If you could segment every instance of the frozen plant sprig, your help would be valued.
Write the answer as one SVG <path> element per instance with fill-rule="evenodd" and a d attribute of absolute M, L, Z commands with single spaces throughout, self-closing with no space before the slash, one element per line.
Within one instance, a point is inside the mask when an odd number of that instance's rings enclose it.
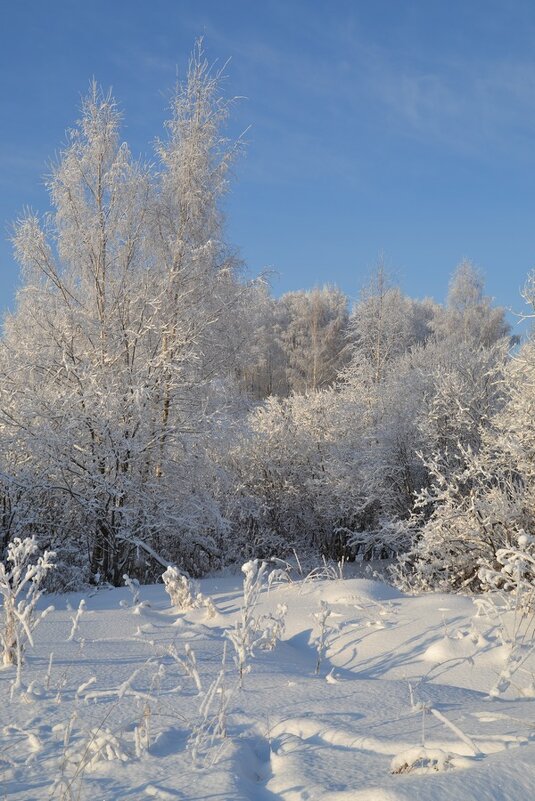
<path fill-rule="evenodd" d="M 79 625 L 80 619 L 82 615 L 86 609 L 86 603 L 84 599 L 81 599 L 78 606 L 77 610 L 75 614 L 71 619 L 72 624 L 70 633 L 67 639 L 67 643 L 73 641 L 77 632 Z"/>
<path fill-rule="evenodd" d="M 454 761 L 460 757 L 452 751 L 426 745 L 426 738 L 425 721 L 428 714 L 432 715 L 449 729 L 468 749 L 475 758 L 481 756 L 481 751 L 473 739 L 463 731 L 440 711 L 424 703 L 420 704 L 414 704 L 411 687 L 411 705 L 413 710 L 422 714 L 422 729 L 421 744 L 404 750 L 393 757 L 390 768 L 393 774 L 402 774 L 411 772 L 420 773 L 438 772 L 451 769 L 454 765 Z"/>
<path fill-rule="evenodd" d="M 344 578 L 345 556 L 335 564 L 327 562 L 324 555 L 322 559 L 323 564 L 312 569 L 305 577 L 303 583 L 318 580 L 341 580 Z"/>
<path fill-rule="evenodd" d="M 239 675 L 240 686 L 242 686 L 245 673 L 249 670 L 248 659 L 254 655 L 254 649 L 266 639 L 263 631 L 259 631 L 260 625 L 255 613 L 259 597 L 263 587 L 267 568 L 267 564 L 258 560 L 251 560 L 243 564 L 242 571 L 244 575 L 243 586 L 243 599 L 240 614 L 233 628 L 225 632 L 234 649 L 234 659 Z"/>
<path fill-rule="evenodd" d="M 227 645 L 225 641 L 224 646 L 220 671 L 201 699 L 198 722 L 194 725 L 188 742 L 188 746 L 193 764 L 197 767 L 201 767 L 206 764 L 209 750 L 218 743 L 223 744 L 227 734 L 227 727 L 228 709 L 237 687 L 226 687 L 226 667 Z M 216 763 L 222 749 L 218 749 L 210 761 L 212 765 Z"/>
<path fill-rule="evenodd" d="M 202 692 L 202 682 L 198 671 L 195 653 L 189 644 L 187 642 L 184 647 L 185 653 L 184 657 L 180 656 L 175 645 L 173 644 L 168 646 L 167 653 L 172 657 L 175 662 L 195 684 L 197 690 L 199 694 Z"/>
<path fill-rule="evenodd" d="M 17 665 L 17 674 L 13 687 L 17 688 L 21 686 L 21 672 L 23 660 L 23 652 L 27 645 L 33 646 L 33 632 L 42 620 L 54 607 L 50 606 L 38 615 L 34 612 L 42 594 L 41 585 L 46 575 L 54 566 L 53 560 L 55 553 L 46 550 L 37 560 L 33 561 L 38 549 L 35 537 L 29 537 L 24 539 L 16 538 L 8 545 L 6 561 L 0 563 L 0 594 L 3 599 L 2 621 L 0 628 L 0 639 L 2 646 L 2 661 L 4 666 Z"/>
<path fill-rule="evenodd" d="M 131 605 L 134 609 L 139 605 L 140 601 L 140 585 L 138 580 L 134 578 L 130 578 L 128 574 L 124 574 L 123 579 L 125 586 L 130 590 L 132 597 Z M 128 606 L 127 602 L 122 601 L 120 606 Z"/>
<path fill-rule="evenodd" d="M 54 653 L 51 651 L 49 655 L 49 659 L 48 666 L 45 678 L 45 688 L 48 693 L 50 687 L 52 668 L 54 656 Z"/>
<path fill-rule="evenodd" d="M 321 601 L 319 610 L 314 614 L 314 618 L 319 627 L 319 632 L 316 644 L 317 656 L 315 670 L 315 675 L 319 675 L 321 664 L 325 656 L 327 648 L 327 641 L 329 633 L 328 620 L 332 612 L 331 608 L 325 601 Z"/>
<path fill-rule="evenodd" d="M 268 578 L 268 588 L 270 589 L 274 583 L 292 583 L 291 572 L 292 574 L 292 566 L 288 561 L 275 557 L 271 557 L 270 562 L 271 569 Z"/>
<path fill-rule="evenodd" d="M 276 608 L 275 612 L 269 614 L 262 617 L 259 622 L 262 630 L 262 639 L 258 644 L 263 648 L 267 650 L 273 650 L 277 642 L 281 640 L 285 631 L 286 617 L 288 609 L 287 604 L 279 603 Z"/>
<path fill-rule="evenodd" d="M 144 707 L 141 719 L 139 723 L 134 730 L 134 740 L 136 757 L 140 758 L 144 752 L 148 750 L 150 746 L 151 732 L 151 707 L 147 702 Z"/>

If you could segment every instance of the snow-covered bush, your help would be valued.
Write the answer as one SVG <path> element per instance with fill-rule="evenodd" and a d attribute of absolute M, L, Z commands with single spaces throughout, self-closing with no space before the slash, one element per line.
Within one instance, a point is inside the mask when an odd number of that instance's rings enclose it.
<path fill-rule="evenodd" d="M 283 399 L 273 397 L 251 410 L 242 426 L 236 426 L 235 435 L 221 453 L 215 455 L 234 477 L 234 489 L 222 501 L 226 517 L 233 521 L 238 541 L 242 537 L 242 550 L 257 558 L 269 558 L 274 554 L 284 556 L 296 548 L 302 553 L 315 551 L 337 559 L 357 551 L 348 546 L 348 537 L 372 526 L 380 505 L 373 478 L 375 474 L 366 436 L 367 411 L 355 392 L 351 397 L 343 390 L 333 388 L 304 396 L 296 395 Z"/>
<path fill-rule="evenodd" d="M 162 579 L 167 593 L 173 606 L 179 609 L 188 609 L 193 607 L 198 591 L 198 583 L 181 573 L 176 567 L 170 565 L 162 575 Z"/>
<path fill-rule="evenodd" d="M 535 609 L 535 538 L 521 530 L 517 538 L 516 545 L 499 549 L 496 554 L 496 568 L 482 567 L 479 572 L 482 587 L 491 591 L 484 605 L 480 604 L 481 611 L 493 620 L 498 622 L 500 638 L 504 647 L 505 659 L 497 679 L 489 693 L 493 696 L 498 696 L 504 693 L 513 685 L 521 694 L 532 697 L 535 693 L 535 682 L 531 674 L 528 687 L 521 687 L 519 678 L 514 674 L 521 673 L 523 667 L 535 649 L 534 637 Z"/>
<path fill-rule="evenodd" d="M 427 412 L 419 422 L 428 447 L 420 456 L 429 476 L 415 497 L 412 516 L 405 523 L 412 546 L 401 558 L 401 563 L 396 570 L 398 581 L 404 586 L 418 590 L 435 589 L 480 589 L 479 569 L 483 566 L 493 567 L 498 549 L 507 545 L 522 526 L 529 526 L 523 482 L 513 459 L 504 456 L 503 423 L 507 408 L 506 369 L 507 348 L 503 341 L 492 346 L 471 351 L 467 344 L 454 350 L 449 367 L 445 361 L 434 369 L 434 385 L 427 402 Z"/>
<path fill-rule="evenodd" d="M 85 769 L 92 770 L 101 762 L 118 760 L 125 763 L 130 758 L 118 736 L 106 727 L 92 728 L 88 733 L 86 741 L 79 748 L 75 749 L 70 753 L 69 758 L 74 762 L 84 765 Z"/>
<path fill-rule="evenodd" d="M 167 593 L 173 606 L 182 611 L 197 608 L 206 608 L 209 617 L 214 617 L 217 611 L 211 598 L 202 594 L 199 589 L 199 585 L 197 581 L 183 574 L 174 566 L 169 565 L 162 575 L 162 579 Z"/>
<path fill-rule="evenodd" d="M 0 594 L 3 600 L 0 627 L 0 638 L 2 646 L 2 662 L 4 666 L 17 665 L 17 682 L 20 686 L 20 672 L 23 660 L 23 651 L 28 644 L 33 646 L 33 632 L 45 616 L 54 607 L 50 606 L 41 613 L 36 613 L 36 606 L 42 594 L 42 583 L 49 570 L 54 567 L 54 553 L 46 551 L 35 560 L 38 548 L 35 537 L 22 539 L 16 538 L 8 546 L 5 562 L 0 562 Z"/>
<path fill-rule="evenodd" d="M 486 567 L 481 567 L 479 571 L 479 577 L 485 588 L 513 593 L 514 597 L 513 603 L 515 607 L 529 609 L 533 608 L 535 600 L 535 537 L 521 530 L 518 535 L 516 545 L 496 550 L 496 562 L 500 569 L 493 569 Z"/>

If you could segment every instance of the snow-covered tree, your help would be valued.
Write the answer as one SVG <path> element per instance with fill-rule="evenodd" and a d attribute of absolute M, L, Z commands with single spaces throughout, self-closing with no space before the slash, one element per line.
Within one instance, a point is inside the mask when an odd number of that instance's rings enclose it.
<path fill-rule="evenodd" d="M 285 356 L 287 381 L 290 390 L 299 393 L 312 392 L 331 385 L 346 362 L 348 353 L 347 343 L 348 327 L 348 302 L 346 296 L 336 287 L 327 286 L 307 291 L 291 292 L 283 295 L 279 302 L 279 306 L 287 324 L 280 329 L 280 346 Z"/>
<path fill-rule="evenodd" d="M 492 305 L 492 299 L 484 294 L 484 279 L 482 273 L 468 261 L 464 260 L 457 267 L 451 279 L 446 305 L 438 309 L 432 323 L 433 330 L 438 338 L 445 338 L 458 342 L 468 342 L 477 346 L 488 347 L 510 334 L 510 327 L 505 318 L 505 310 L 501 307 Z"/>
<path fill-rule="evenodd" d="M 140 571 L 147 558 L 187 563 L 192 570 L 202 570 L 218 552 L 214 535 L 225 528 L 210 492 L 209 468 L 203 469 L 203 450 L 197 446 L 207 429 L 208 398 L 214 399 L 213 382 L 224 373 L 229 313 L 243 290 L 235 276 L 236 261 L 223 240 L 219 200 L 226 189 L 228 169 L 235 150 L 220 134 L 230 106 L 219 95 L 220 75 L 211 71 L 199 46 L 193 54 L 186 83 L 178 87 L 173 99 L 167 137 L 158 144 L 159 167 L 155 170 L 137 163 L 119 137 L 120 115 L 113 100 L 94 85 L 82 106 L 82 115 L 48 181 L 53 212 L 42 223 L 32 214 L 19 221 L 14 238 L 15 252 L 25 276 L 16 311 L 7 320 L 1 355 L 0 421 L 9 444 L 4 473 L 10 476 L 5 501 L 18 519 L 12 526 L 45 534 L 60 554 L 76 541 L 77 559 L 97 578 L 119 583 L 124 572 Z M 19 498 L 32 498 L 30 515 Z"/>
<path fill-rule="evenodd" d="M 425 341 L 429 334 L 427 318 L 431 317 L 433 308 L 430 302 L 416 303 L 403 294 L 400 289 L 391 283 L 384 268 L 381 264 L 362 291 L 358 302 L 354 307 L 351 317 L 352 340 L 354 341 L 354 358 L 358 364 L 365 360 L 372 366 L 375 383 L 379 383 L 384 376 L 390 362 L 400 356 L 415 344 Z"/>
<path fill-rule="evenodd" d="M 248 396 L 256 400 L 261 400 L 273 395 L 286 396 L 289 390 L 286 366 L 287 361 L 280 339 L 281 328 L 287 324 L 287 319 L 280 306 L 280 302 L 271 295 L 269 287 L 265 280 L 259 280 L 252 284 L 247 294 L 242 296 L 243 302 L 240 311 L 243 331 L 245 335 L 241 344 L 240 358 L 236 373 L 239 385 Z"/>

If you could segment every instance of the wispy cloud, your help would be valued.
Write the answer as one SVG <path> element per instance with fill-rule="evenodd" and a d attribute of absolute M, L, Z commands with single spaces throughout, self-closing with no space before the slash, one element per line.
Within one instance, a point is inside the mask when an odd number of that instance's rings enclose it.
<path fill-rule="evenodd" d="M 264 85 L 267 80 L 281 85 L 281 95 L 269 98 L 279 111 L 298 97 L 304 101 L 295 110 L 302 115 L 305 100 L 320 113 L 330 113 L 355 119 L 362 115 L 377 128 L 406 136 L 484 157 L 496 149 L 516 147 L 521 157 L 532 158 L 532 138 L 535 133 L 535 59 L 525 54 L 497 57 L 473 51 L 432 53 L 416 38 L 391 47 L 375 42 L 356 25 L 335 15 L 326 22 L 312 15 L 298 21 L 302 39 L 317 43 L 316 47 L 289 48 L 280 43 L 276 46 L 257 35 L 241 39 L 212 26 L 205 31 L 210 48 L 235 56 L 233 68 L 246 75 L 249 82 Z M 286 10 L 286 22 L 289 26 L 296 22 Z M 302 124 L 310 122 L 301 116 Z"/>
<path fill-rule="evenodd" d="M 45 156 L 40 157 L 35 155 L 29 156 L 24 152 L 19 153 L 4 149 L 0 149 L 0 187 L 5 190 L 16 190 L 18 194 L 22 189 L 29 193 L 35 190 L 35 175 L 44 175 L 47 170 L 47 162 Z"/>
<path fill-rule="evenodd" d="M 440 71 L 432 66 L 425 68 L 396 68 L 386 55 L 366 73 L 369 92 L 383 107 L 392 125 L 406 134 L 438 141 L 453 148 L 468 151 L 481 149 L 510 148 L 512 144 L 522 147 L 535 132 L 535 61 L 479 61 L 470 59 L 443 67 Z"/>

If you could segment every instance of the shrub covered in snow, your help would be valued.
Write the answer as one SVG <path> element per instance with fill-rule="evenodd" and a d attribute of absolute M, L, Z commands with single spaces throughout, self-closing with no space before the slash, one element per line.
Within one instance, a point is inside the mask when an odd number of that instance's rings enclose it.
<path fill-rule="evenodd" d="M 53 609 L 52 605 L 37 615 L 36 607 L 42 593 L 41 586 L 46 575 L 54 566 L 54 553 L 47 551 L 36 559 L 38 547 L 35 537 L 22 539 L 16 538 L 8 545 L 6 560 L 0 563 L 0 594 L 3 599 L 0 628 L 0 638 L 2 646 L 2 661 L 4 666 L 17 665 L 17 684 L 20 684 L 20 671 L 23 659 L 23 651 L 27 645 L 33 645 L 33 632 L 46 614 Z"/>
<path fill-rule="evenodd" d="M 173 606 L 179 610 L 183 611 L 196 608 L 205 608 L 209 617 L 214 617 L 217 611 L 211 598 L 202 594 L 199 588 L 199 583 L 195 580 L 183 574 L 175 566 L 169 566 L 162 575 L 162 579 L 167 593 Z"/>

